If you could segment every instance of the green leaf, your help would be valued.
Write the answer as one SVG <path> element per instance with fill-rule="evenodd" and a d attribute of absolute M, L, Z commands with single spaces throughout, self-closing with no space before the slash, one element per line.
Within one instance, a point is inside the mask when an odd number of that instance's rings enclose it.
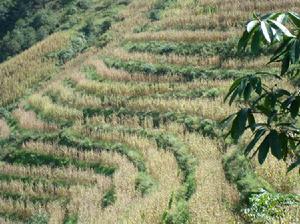
<path fill-rule="evenodd" d="M 255 54 L 257 54 L 258 53 L 260 49 L 260 45 L 261 35 L 259 32 L 256 32 L 253 36 L 251 44 L 251 51 Z"/>
<path fill-rule="evenodd" d="M 263 141 L 259 147 L 258 148 L 258 160 L 260 164 L 263 164 L 268 154 L 270 145 L 269 136 L 269 134 Z"/>
<path fill-rule="evenodd" d="M 294 117 L 298 116 L 299 112 L 300 102 L 300 98 L 298 95 L 292 102 L 290 107 L 290 111 L 292 118 L 296 118 Z"/>
<path fill-rule="evenodd" d="M 234 100 L 239 93 L 239 89 L 236 89 L 233 93 L 229 101 L 229 105 L 231 106 Z"/>
<path fill-rule="evenodd" d="M 248 155 L 251 151 L 253 148 L 264 134 L 266 133 L 266 130 L 263 128 L 261 128 L 257 130 L 255 135 L 253 139 L 251 141 L 247 146 L 244 153 L 246 154 L 244 155 Z"/>
<path fill-rule="evenodd" d="M 224 99 L 224 101 L 225 103 L 228 98 L 233 92 L 234 91 L 236 90 L 244 78 L 245 77 L 242 77 L 234 81 L 229 90 L 227 94 Z"/>
<path fill-rule="evenodd" d="M 245 30 L 242 37 L 239 41 L 238 46 L 238 51 L 241 52 L 239 51 L 244 51 L 252 35 L 253 31 L 253 30 L 249 33 L 248 34 L 247 30 Z"/>
<path fill-rule="evenodd" d="M 242 109 L 238 112 L 236 117 L 233 121 L 231 131 L 231 137 L 236 140 L 238 140 L 240 136 L 244 133 L 246 125 L 248 115 L 249 111 L 249 109 L 247 108 L 243 108 L 245 109 Z"/>
<path fill-rule="evenodd" d="M 287 74 L 285 73 L 288 71 L 289 67 L 290 59 L 289 55 L 286 55 L 283 60 L 282 63 L 281 71 L 281 75 Z"/>
<path fill-rule="evenodd" d="M 255 129 L 255 123 L 256 125 L 255 119 L 253 113 L 250 113 L 249 111 L 248 116 L 248 123 L 250 127 L 250 128 L 253 132 Z"/>
<path fill-rule="evenodd" d="M 289 51 L 290 55 L 291 63 L 294 64 L 298 62 L 299 60 L 300 47 L 299 40 L 295 40 L 291 43 L 293 43 Z"/>
<path fill-rule="evenodd" d="M 270 144 L 272 155 L 274 155 L 278 160 L 282 159 L 283 155 L 281 148 L 281 142 L 278 134 L 277 131 L 273 130 L 270 133 L 269 138 Z"/>
<path fill-rule="evenodd" d="M 287 156 L 288 152 L 288 139 L 286 135 L 284 134 L 286 133 L 279 133 L 279 135 L 278 135 L 280 140 L 282 152 L 282 157 L 284 160 Z"/>
<path fill-rule="evenodd" d="M 265 21 L 261 21 L 261 28 L 263 35 L 268 43 L 271 43 L 272 41 L 272 37 L 273 39 L 272 34 L 273 36 L 270 25 Z"/>
<path fill-rule="evenodd" d="M 244 94 L 243 92 L 244 98 L 244 100 L 248 101 L 250 98 L 252 90 L 252 86 L 251 83 L 248 83 L 245 89 L 244 90 Z"/>
<path fill-rule="evenodd" d="M 277 89 L 275 92 L 275 95 L 276 93 L 277 97 L 281 97 L 285 95 L 288 96 L 292 95 L 290 93 L 290 92 L 284 89 Z"/>
<path fill-rule="evenodd" d="M 285 40 L 284 40 L 281 44 L 276 50 L 271 58 L 269 63 L 268 64 L 272 63 L 273 62 L 278 61 L 280 57 L 281 57 L 285 54 L 286 54 L 291 44 L 291 40 L 289 39 Z"/>

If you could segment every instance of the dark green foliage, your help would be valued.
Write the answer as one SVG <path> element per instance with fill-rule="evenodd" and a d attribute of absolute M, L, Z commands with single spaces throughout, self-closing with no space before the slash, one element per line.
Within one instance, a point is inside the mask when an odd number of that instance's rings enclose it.
<path fill-rule="evenodd" d="M 80 9 L 85 10 L 89 9 L 90 7 L 90 1 L 88 0 L 78 0 L 77 4 L 76 4 Z"/>
<path fill-rule="evenodd" d="M 109 40 L 107 36 L 105 36 L 105 33 L 111 28 L 112 22 L 110 19 L 106 19 L 99 24 L 100 23 L 94 23 L 92 19 L 88 20 L 84 27 L 81 30 L 81 31 L 86 37 L 86 38 L 90 45 L 101 45 L 101 47 L 105 46 L 105 45 Z M 107 41 L 106 43 L 104 42 Z"/>
<path fill-rule="evenodd" d="M 93 11 L 90 15 L 86 15 L 86 11 L 95 5 L 95 3 L 88 0 L 45 0 L 41 1 L 33 0 L 29 0 L 25 1 L 21 0 L 5 0 L 0 2 L 0 49 L 1 53 L 0 58 L 0 63 L 10 57 L 22 52 L 32 46 L 39 41 L 43 40 L 51 34 L 58 31 L 63 30 L 72 29 L 77 31 L 82 30 L 85 34 L 88 41 L 89 45 L 96 45 L 103 48 L 110 40 L 109 36 L 104 35 L 110 28 L 112 23 L 117 21 L 118 19 L 116 15 L 118 11 L 118 5 L 128 4 L 128 1 L 115 1 L 109 0 L 105 3 L 107 7 L 101 8 L 101 11 L 96 21 L 102 20 L 100 23 L 94 24 L 95 16 Z M 66 58 L 70 58 L 71 52 L 64 52 Z M 82 23 L 84 27 L 80 27 Z"/>
<path fill-rule="evenodd" d="M 110 189 L 104 194 L 104 195 L 101 202 L 101 207 L 104 208 L 105 208 L 111 205 L 115 202 L 117 198 L 116 197 L 116 192 L 114 187 Z"/>
<path fill-rule="evenodd" d="M 72 38 L 68 47 L 57 52 L 53 52 L 47 55 L 44 56 L 46 57 L 53 58 L 57 58 L 59 61 L 59 65 L 62 65 L 68 61 L 69 61 L 75 57 L 80 53 L 81 53 L 88 47 L 87 42 L 84 35 L 83 35 L 79 33 L 73 37 Z"/>
<path fill-rule="evenodd" d="M 53 1 L 47 0 L 43 1 L 27 0 L 29 1 L 17 0 L 6 0 L 0 3 L 0 50 L 2 53 L 0 56 L 0 62 L 30 47 L 38 41 L 42 40 L 57 29 L 61 16 L 61 11 L 57 12 L 56 8 L 62 7 L 60 1 Z"/>
<path fill-rule="evenodd" d="M 181 91 L 176 91 L 168 93 L 162 94 L 157 94 L 151 95 L 151 98 L 162 98 L 167 99 L 171 98 L 182 99 L 194 99 L 202 97 L 209 98 L 215 98 L 221 95 L 221 90 L 220 90 L 216 88 L 212 88 L 210 89 L 196 89 Z"/>
<path fill-rule="evenodd" d="M 298 90 L 292 91 L 274 86 L 270 86 L 264 85 L 261 76 L 267 74 L 264 72 L 258 72 L 235 80 L 230 89 L 225 99 L 226 100 L 230 98 L 229 103 L 230 104 L 239 98 L 244 105 L 242 109 L 234 115 L 229 116 L 228 121 L 233 120 L 230 132 L 233 139 L 237 141 L 248 128 L 254 133 L 252 139 L 247 146 L 244 153 L 248 155 L 259 141 L 260 142 L 256 150 L 253 154 L 257 154 L 259 163 L 263 163 L 266 159 L 269 153 L 276 157 L 278 160 L 293 161 L 288 170 L 295 168 L 300 164 L 299 133 L 300 133 L 299 122 L 300 94 Z M 287 13 L 271 13 L 261 17 L 254 15 L 254 19 L 248 23 L 242 37 L 239 42 L 238 48 L 240 52 L 244 52 L 248 45 L 251 45 L 251 51 L 256 53 L 260 51 L 263 45 L 269 49 L 275 46 L 275 51 L 273 52 L 269 63 L 278 62 L 283 65 L 279 74 L 275 73 L 272 75 L 280 80 L 282 76 L 292 77 L 299 74 L 300 50 L 299 32 L 300 22 L 300 15 L 292 12 Z M 260 114 L 266 121 L 258 123 L 255 119 L 255 114 Z M 294 27 L 291 32 L 287 27 Z"/>
<path fill-rule="evenodd" d="M 136 180 L 135 187 L 137 191 L 141 192 L 142 196 L 149 193 L 155 184 L 154 182 L 148 174 L 141 172 L 140 172 Z"/>
<path fill-rule="evenodd" d="M 163 215 L 162 219 L 162 223 L 167 224 L 182 224 L 189 223 L 190 214 L 188 209 L 188 205 L 187 202 L 181 199 L 177 203 L 177 207 L 176 205 L 175 211 L 171 212 L 165 212 Z"/>
<path fill-rule="evenodd" d="M 0 192 L 0 196 L 5 199 L 17 201 L 24 202 L 29 201 L 33 203 L 34 204 L 46 205 L 48 203 L 56 200 L 60 200 L 62 201 L 63 199 L 67 200 L 67 198 L 61 198 L 57 196 L 27 196 L 21 193 L 4 192 Z"/>
<path fill-rule="evenodd" d="M 76 215 L 70 215 L 66 216 L 64 220 L 64 224 L 77 224 L 78 222 L 78 216 Z"/>

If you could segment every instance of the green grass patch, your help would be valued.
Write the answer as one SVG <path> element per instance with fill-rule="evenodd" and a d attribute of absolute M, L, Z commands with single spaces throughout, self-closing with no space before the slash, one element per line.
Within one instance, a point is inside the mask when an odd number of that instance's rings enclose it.
<path fill-rule="evenodd" d="M 31 165 L 38 166 L 47 165 L 51 167 L 64 167 L 72 165 L 78 168 L 83 169 L 93 169 L 95 173 L 102 174 L 108 176 L 112 176 L 116 168 L 114 167 L 110 167 L 104 166 L 98 163 L 88 163 L 74 159 L 69 158 L 65 157 L 60 157 L 52 155 L 42 154 L 20 150 L 16 150 L 12 152 L 7 154 L 3 159 L 3 161 L 14 164 Z"/>
<path fill-rule="evenodd" d="M 116 199 L 117 199 L 116 194 L 116 192 L 115 187 L 113 187 L 106 192 L 105 193 L 102 199 L 101 203 L 101 207 L 104 208 L 105 208 L 115 203 Z"/>
<path fill-rule="evenodd" d="M 245 75 L 246 71 L 226 70 L 220 70 L 212 69 L 204 70 L 197 67 L 189 66 L 179 66 L 168 64 L 151 64 L 146 62 L 140 61 L 127 61 L 115 58 L 107 57 L 102 57 L 103 62 L 110 68 L 121 69 L 126 71 L 130 73 L 141 73 L 147 75 L 154 75 L 159 76 L 168 75 L 181 76 L 187 81 L 191 81 L 197 79 L 230 79 L 238 77 Z"/>

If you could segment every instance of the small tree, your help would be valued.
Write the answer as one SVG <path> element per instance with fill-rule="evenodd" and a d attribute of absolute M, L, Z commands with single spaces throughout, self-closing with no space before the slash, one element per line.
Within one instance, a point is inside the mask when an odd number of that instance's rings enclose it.
<path fill-rule="evenodd" d="M 246 155 L 258 156 L 259 163 L 262 164 L 265 160 L 269 152 L 279 160 L 289 161 L 288 172 L 300 165 L 300 122 L 299 118 L 300 96 L 300 92 L 297 87 L 295 91 L 268 85 L 263 83 L 263 75 L 272 75 L 278 79 L 285 77 L 291 81 L 294 77 L 300 73 L 299 59 L 300 57 L 300 15 L 292 12 L 286 13 L 272 13 L 262 16 L 258 16 L 254 14 L 253 20 L 247 23 L 245 31 L 239 42 L 238 47 L 239 51 L 245 51 L 249 45 L 252 52 L 258 53 L 262 46 L 267 47 L 272 53 L 270 63 L 276 62 L 281 64 L 281 70 L 279 74 L 273 74 L 265 72 L 259 72 L 242 77 L 234 81 L 224 101 L 229 100 L 230 106 L 235 100 L 241 102 L 242 108 L 236 113 L 228 117 L 225 122 L 230 122 L 230 134 L 233 139 L 237 141 L 244 133 L 247 129 L 251 130 L 253 134 L 244 151 Z M 257 114 L 264 118 L 262 122 L 258 122 Z"/>

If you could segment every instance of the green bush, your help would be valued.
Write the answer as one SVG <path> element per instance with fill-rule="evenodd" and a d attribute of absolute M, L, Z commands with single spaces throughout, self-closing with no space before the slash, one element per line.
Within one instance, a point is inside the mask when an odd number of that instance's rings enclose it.
<path fill-rule="evenodd" d="M 273 223 L 284 218 L 286 214 L 285 207 L 290 206 L 300 205 L 295 195 L 287 195 L 276 193 L 271 193 L 262 189 L 258 194 L 252 195 L 249 199 L 249 206 L 245 209 L 243 211 L 244 216 L 249 222 L 254 223 Z"/>
<path fill-rule="evenodd" d="M 83 10 L 85 10 L 89 9 L 91 4 L 89 0 L 78 0 L 77 4 L 77 8 L 78 7 Z"/>
<path fill-rule="evenodd" d="M 162 219 L 162 223 L 165 224 L 184 224 L 189 223 L 190 213 L 189 215 L 188 205 L 186 201 L 181 199 L 176 203 L 176 207 L 174 209 L 171 204 L 170 206 L 169 209 L 173 209 L 169 211 L 164 212 Z M 170 205 L 171 203 L 172 205 L 172 200 L 174 199 L 171 199 Z"/>
<path fill-rule="evenodd" d="M 264 180 L 255 174 L 254 170 L 249 159 L 244 156 L 241 150 L 237 150 L 230 155 L 226 156 L 223 160 L 223 164 L 226 177 L 229 181 L 235 184 L 241 194 L 241 198 L 242 202 L 249 203 L 249 199 L 252 194 L 258 194 L 262 188 L 270 192 L 274 192 L 273 188 Z"/>
<path fill-rule="evenodd" d="M 116 197 L 116 192 L 114 187 L 110 189 L 104 194 L 104 195 L 101 202 L 101 207 L 104 208 L 105 208 L 111 205 L 115 202 L 117 198 Z"/>
<path fill-rule="evenodd" d="M 142 172 L 140 172 L 136 180 L 135 185 L 135 189 L 140 192 L 144 197 L 144 195 L 149 193 L 155 184 L 151 177 L 146 173 Z"/>
<path fill-rule="evenodd" d="M 59 62 L 59 65 L 63 65 L 64 64 L 75 57 L 80 53 L 84 51 L 87 47 L 87 42 L 84 35 L 80 34 L 79 34 L 72 38 L 68 47 L 68 48 L 61 50 L 57 52 L 49 53 L 51 54 L 46 55 L 46 57 L 55 58 L 57 58 Z"/>

